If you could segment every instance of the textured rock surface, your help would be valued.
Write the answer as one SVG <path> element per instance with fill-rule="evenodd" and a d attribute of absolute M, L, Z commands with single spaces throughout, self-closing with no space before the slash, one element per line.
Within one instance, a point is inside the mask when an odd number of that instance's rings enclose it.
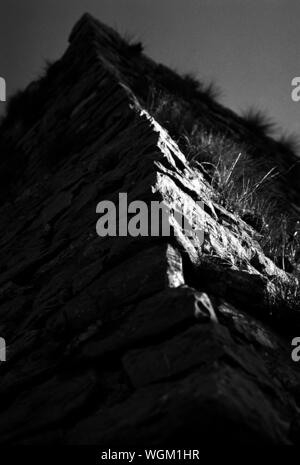
<path fill-rule="evenodd" d="M 3 161 L 2 179 L 9 186 L 2 191 L 0 250 L 0 333 L 8 342 L 7 361 L 0 366 L 0 437 L 3 444 L 85 444 L 150 446 L 189 442 L 195 447 L 209 440 L 260 443 L 287 443 L 300 441 L 299 412 L 300 373 L 290 356 L 290 342 L 300 328 L 299 315 L 286 307 L 273 308 L 267 297 L 275 276 L 285 282 L 291 279 L 263 255 L 250 226 L 212 202 L 211 189 L 200 173 L 190 167 L 184 155 L 167 133 L 144 109 L 137 84 L 142 69 L 155 77 L 160 68 L 144 56 L 132 53 L 115 32 L 86 15 L 74 27 L 67 52 L 56 65 L 45 90 L 42 83 L 32 83 L 34 98 L 41 101 L 36 120 L 27 121 L 16 115 L 15 121 L 6 123 L 1 146 L 13 146 L 17 163 L 13 172 L 3 171 L 9 162 Z M 169 218 L 176 234 L 171 237 L 101 238 L 96 235 L 96 205 L 101 199 L 117 201 L 120 192 L 128 192 L 128 200 L 163 200 L 172 208 L 184 207 L 187 215 L 196 214 L 198 228 L 206 231 L 202 248 L 196 238 L 187 238 L 174 220 Z M 230 128 L 242 137 L 245 131 L 239 118 L 225 108 L 207 108 L 207 118 L 230 121 Z M 204 201 L 204 210 L 196 204 Z"/>

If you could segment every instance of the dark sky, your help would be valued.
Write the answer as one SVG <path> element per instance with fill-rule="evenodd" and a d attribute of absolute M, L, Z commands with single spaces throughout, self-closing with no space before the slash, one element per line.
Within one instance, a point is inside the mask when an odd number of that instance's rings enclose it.
<path fill-rule="evenodd" d="M 300 103 L 291 101 L 291 79 L 300 75 L 300 0 L 0 0 L 0 75 L 6 79 L 9 93 L 24 86 L 40 73 L 45 59 L 59 58 L 67 46 L 67 37 L 73 25 L 84 12 L 88 11 L 122 33 L 127 32 L 134 35 L 145 43 L 147 53 L 156 60 L 172 66 L 182 72 L 192 71 L 205 80 L 214 79 L 223 90 L 222 102 L 237 111 L 245 109 L 251 105 L 265 110 L 288 132 L 300 132 Z"/>

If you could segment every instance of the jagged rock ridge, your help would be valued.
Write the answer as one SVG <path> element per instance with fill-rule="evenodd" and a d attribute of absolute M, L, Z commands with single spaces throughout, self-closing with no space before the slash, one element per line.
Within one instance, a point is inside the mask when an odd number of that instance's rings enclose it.
<path fill-rule="evenodd" d="M 38 100 L 35 117 L 18 114 L 4 122 L 1 142 L 18 166 L 6 173 L 8 188 L 2 194 L 1 218 L 0 333 L 8 342 L 8 361 L 1 364 L 0 401 L 0 422 L 1 442 L 5 444 L 95 444 L 105 446 L 146 446 L 191 442 L 195 446 L 210 440 L 258 443 L 290 443 L 299 440 L 298 412 L 300 377 L 290 357 L 290 341 L 300 326 L 298 313 L 283 304 L 279 307 L 270 302 L 275 279 L 287 284 L 291 278 L 265 257 L 256 240 L 256 232 L 248 225 L 212 201 L 211 188 L 200 172 L 190 166 L 185 156 L 168 134 L 147 112 L 137 85 L 140 59 L 150 68 L 156 69 L 150 59 L 133 52 L 114 31 L 85 14 L 72 31 L 69 49 L 53 68 L 47 81 L 32 84 L 33 101 Z M 204 246 L 187 238 L 171 217 L 177 235 L 172 237 L 100 238 L 96 235 L 96 205 L 101 199 L 117 201 L 119 192 L 127 192 L 129 200 L 163 200 L 174 209 L 179 203 L 196 214 L 199 227 L 206 229 Z M 208 116 L 229 119 L 229 111 L 217 106 Z M 204 210 L 197 206 L 197 200 L 204 201 Z M 232 113 L 237 125 L 243 124 Z"/>

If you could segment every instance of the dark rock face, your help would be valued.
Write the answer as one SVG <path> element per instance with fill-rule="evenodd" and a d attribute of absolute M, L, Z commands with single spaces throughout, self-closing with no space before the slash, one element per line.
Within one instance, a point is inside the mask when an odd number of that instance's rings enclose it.
<path fill-rule="evenodd" d="M 265 257 L 255 239 L 256 232 L 247 224 L 213 203 L 210 188 L 200 172 L 193 170 L 168 133 L 148 115 L 134 94 L 139 59 L 143 59 L 149 69 L 155 65 L 137 50 L 129 51 L 115 32 L 86 15 L 74 27 L 67 52 L 55 67 L 36 121 L 24 121 L 21 117 L 7 124 L 3 138 L 13 144 L 16 158 L 23 156 L 22 173 L 7 180 L 10 188 L 3 193 L 1 211 L 0 333 L 8 343 L 7 361 L 0 365 L 0 435 L 2 444 L 94 444 L 104 446 L 147 446 L 190 443 L 196 448 L 209 440 L 249 443 L 290 443 L 299 441 L 298 413 L 300 377 L 296 364 L 291 361 L 290 342 L 300 328 L 300 316 L 288 308 L 273 308 L 267 298 L 275 276 L 286 283 L 290 278 Z M 128 200 L 162 200 L 172 208 L 185 207 L 188 216 L 195 212 L 199 228 L 205 230 L 204 245 L 187 237 L 174 220 L 169 218 L 176 235 L 169 237 L 98 237 L 96 233 L 96 205 L 101 199 L 117 202 L 120 191 L 128 193 Z M 46 91 L 39 83 L 34 99 Z M 197 201 L 204 201 L 204 210 L 198 206 Z"/>

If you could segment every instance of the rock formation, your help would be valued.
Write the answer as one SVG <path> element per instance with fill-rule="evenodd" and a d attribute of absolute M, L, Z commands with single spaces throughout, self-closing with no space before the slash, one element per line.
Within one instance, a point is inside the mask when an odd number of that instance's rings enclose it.
<path fill-rule="evenodd" d="M 72 31 L 69 48 L 61 59 L 50 67 L 45 77 L 33 83 L 22 93 L 2 124 L 0 138 L 1 160 L 0 335 L 7 341 L 7 361 L 0 364 L 0 435 L 2 444 L 93 444 L 105 447 L 130 446 L 203 445 L 212 439 L 216 442 L 289 444 L 299 441 L 300 376 L 297 364 L 291 360 L 291 339 L 300 335 L 300 315 L 285 299 L 277 300 L 278 285 L 283 291 L 296 279 L 275 265 L 260 247 L 256 230 L 214 200 L 212 188 L 200 169 L 191 165 L 178 145 L 147 110 L 146 100 L 151 83 L 172 85 L 174 75 L 166 68 L 153 62 L 143 54 L 138 46 L 129 46 L 116 32 L 85 14 Z M 98 237 L 96 233 L 96 204 L 102 200 L 117 201 L 120 192 L 127 192 L 129 200 L 164 201 L 172 210 L 182 205 L 205 232 L 204 244 L 197 243 L 197 236 L 190 239 L 170 217 L 174 234 L 169 237 Z M 294 161 L 283 161 L 276 141 L 252 135 L 243 119 L 216 103 L 203 98 L 197 107 L 204 119 L 241 140 L 273 153 L 277 165 Z M 267 172 L 271 164 L 267 156 L 261 171 Z M 289 205 L 288 194 L 282 187 L 282 197 Z M 297 195 L 297 185 L 294 181 L 293 196 Z"/>

